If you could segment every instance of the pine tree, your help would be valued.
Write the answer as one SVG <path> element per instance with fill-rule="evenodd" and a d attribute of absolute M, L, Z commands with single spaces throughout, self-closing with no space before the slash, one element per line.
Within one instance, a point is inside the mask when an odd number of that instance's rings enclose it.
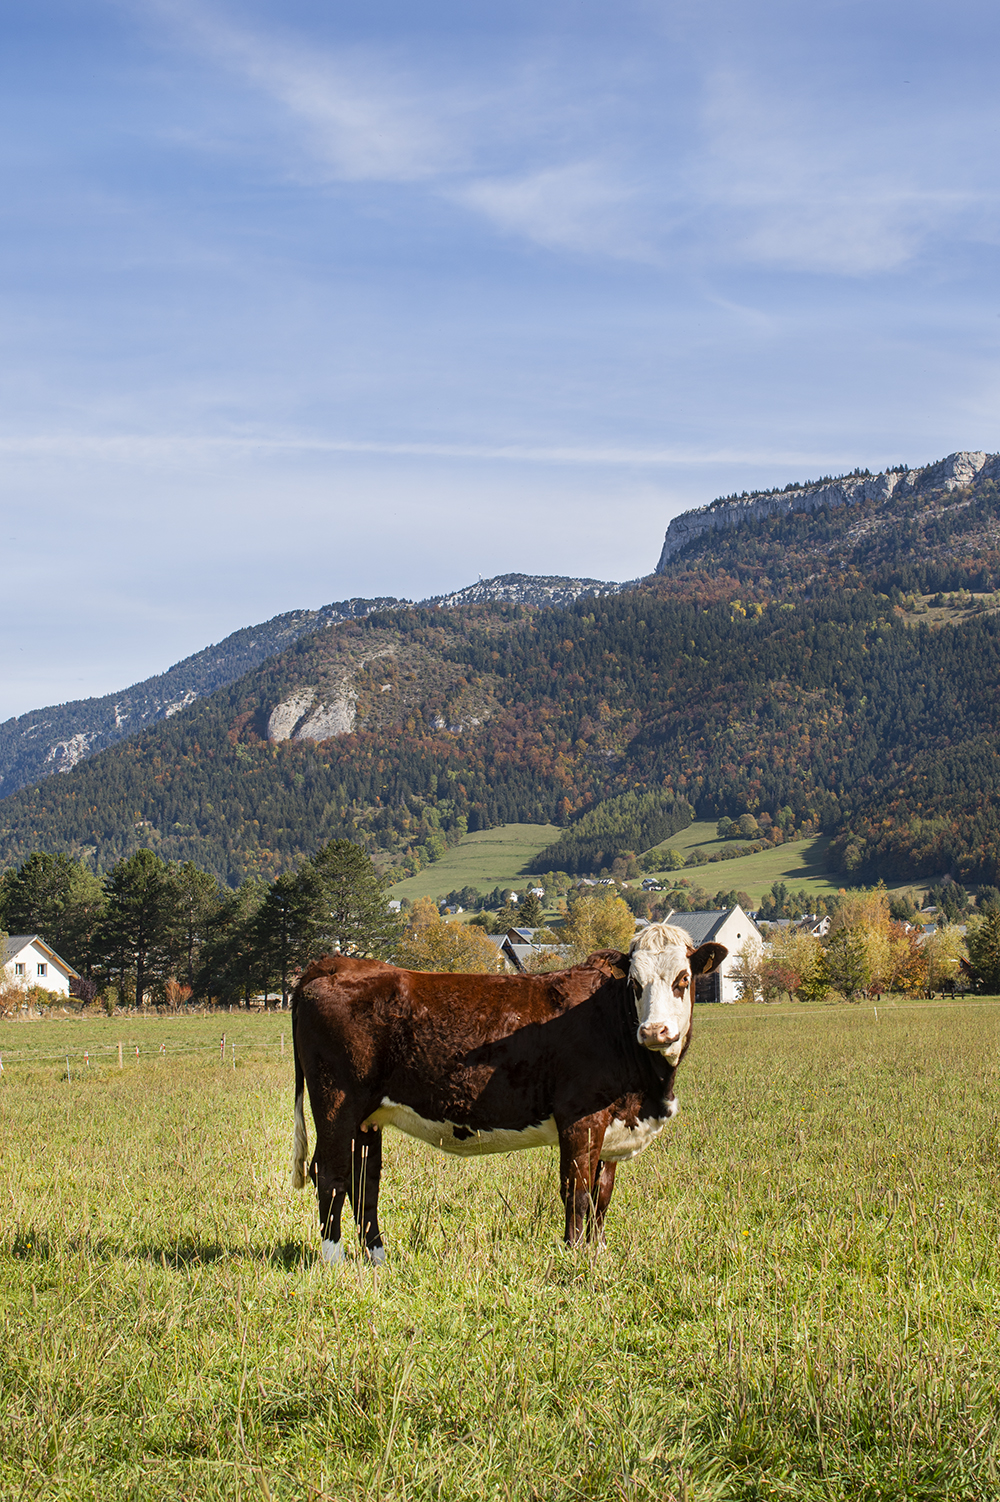
<path fill-rule="evenodd" d="M 169 940 L 177 909 L 176 889 L 168 866 L 150 849 L 141 849 L 132 856 L 118 863 L 105 880 L 107 907 L 95 936 L 96 945 L 121 973 L 135 971 L 136 1005 L 143 1005 L 147 984 L 151 976 L 165 974 L 169 960 Z"/>
<path fill-rule="evenodd" d="M 218 880 L 211 874 L 201 870 L 190 860 L 172 871 L 176 900 L 173 945 L 178 963 L 177 968 L 187 977 L 187 984 L 193 988 L 200 951 L 222 900 Z"/>
<path fill-rule="evenodd" d="M 94 958 L 92 941 L 95 928 L 104 911 L 106 901 L 100 880 L 85 866 L 63 854 L 36 853 L 27 858 L 18 869 L 7 870 L 0 880 L 0 923 L 11 933 L 37 933 L 77 970 L 89 975 Z"/>
<path fill-rule="evenodd" d="M 398 944 L 402 928 L 397 915 L 389 910 L 387 890 L 389 883 L 378 874 L 371 859 L 363 848 L 347 840 L 334 840 L 323 846 L 303 868 L 312 872 L 318 884 L 320 905 L 315 924 L 315 947 L 319 954 L 336 950 L 351 954 L 369 954 L 381 959 L 391 959 Z"/>
<path fill-rule="evenodd" d="M 253 939 L 258 954 L 266 955 L 266 966 L 280 976 L 282 1006 L 287 1005 L 293 972 L 300 970 L 322 949 L 319 932 L 324 912 L 323 889 L 312 867 L 307 863 L 298 873 L 287 872 L 278 877 L 267 894 L 253 922 Z"/>

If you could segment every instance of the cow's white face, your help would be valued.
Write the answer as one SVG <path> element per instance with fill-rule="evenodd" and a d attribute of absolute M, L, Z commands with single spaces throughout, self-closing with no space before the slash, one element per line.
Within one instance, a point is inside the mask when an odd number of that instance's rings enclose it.
<path fill-rule="evenodd" d="M 637 1040 L 643 1047 L 660 1054 L 674 1066 L 678 1063 L 690 1030 L 692 1009 L 692 975 L 687 945 L 671 942 L 660 948 L 634 948 L 631 955 L 630 980 L 635 990 L 638 1019 Z"/>

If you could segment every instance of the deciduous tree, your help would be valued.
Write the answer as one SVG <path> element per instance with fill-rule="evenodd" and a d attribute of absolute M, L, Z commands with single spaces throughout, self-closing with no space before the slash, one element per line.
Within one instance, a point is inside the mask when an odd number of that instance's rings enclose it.
<path fill-rule="evenodd" d="M 573 903 L 567 920 L 560 932 L 561 942 L 571 946 L 576 956 L 582 958 L 598 950 L 611 948 L 627 953 L 635 933 L 635 920 L 630 910 L 622 899 L 612 892 L 582 895 Z"/>
<path fill-rule="evenodd" d="M 407 969 L 457 973 L 495 973 L 498 967 L 498 950 L 481 928 L 447 920 L 435 911 L 432 916 L 417 915 L 415 906 L 415 920 L 405 932 L 397 950 L 397 963 Z"/>

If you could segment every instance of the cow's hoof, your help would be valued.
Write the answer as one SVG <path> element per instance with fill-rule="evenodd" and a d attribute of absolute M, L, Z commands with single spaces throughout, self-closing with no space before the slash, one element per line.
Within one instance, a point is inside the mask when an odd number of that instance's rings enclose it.
<path fill-rule="evenodd" d="M 366 1261 L 373 1266 L 382 1266 L 386 1261 L 386 1252 L 384 1246 L 380 1245 L 370 1248 L 366 1248 L 363 1254 Z"/>
<path fill-rule="evenodd" d="M 321 1243 L 321 1254 L 323 1262 L 329 1265 L 340 1263 L 345 1259 L 345 1252 L 341 1241 L 324 1240 Z"/>

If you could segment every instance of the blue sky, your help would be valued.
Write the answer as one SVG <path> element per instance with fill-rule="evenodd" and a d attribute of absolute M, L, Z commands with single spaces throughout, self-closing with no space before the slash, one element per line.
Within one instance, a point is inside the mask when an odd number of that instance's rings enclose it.
<path fill-rule="evenodd" d="M 425 596 L 501 572 L 576 573 L 623 580 L 652 570 L 670 517 L 723 493 L 864 466 L 926 462 L 958 448 L 1000 449 L 1000 154 L 995 5 L 745 0 L 401 4 L 287 0 L 8 0 L 1 19 L 0 456 L 7 586 L 0 599 L 1 716 L 124 686 L 257 619 L 354 595 Z"/>

